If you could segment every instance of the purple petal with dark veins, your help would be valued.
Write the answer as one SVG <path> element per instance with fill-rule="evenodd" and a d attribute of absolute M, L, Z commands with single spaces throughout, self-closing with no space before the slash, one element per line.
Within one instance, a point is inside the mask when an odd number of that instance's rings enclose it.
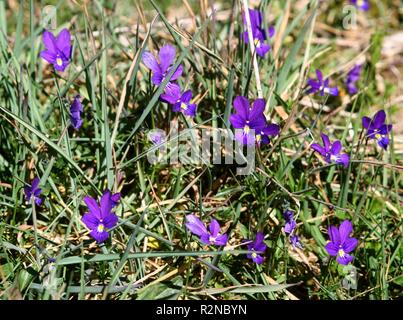
<path fill-rule="evenodd" d="M 324 149 L 326 153 L 330 151 L 331 145 L 329 137 L 325 134 L 321 133 L 321 137 L 323 142 L 324 148 Z"/>
<path fill-rule="evenodd" d="M 289 221 L 293 220 L 294 216 L 294 212 L 290 210 L 285 210 L 283 214 L 284 219 L 288 222 Z"/>
<path fill-rule="evenodd" d="M 344 243 L 342 247 L 345 253 L 349 253 L 353 251 L 356 247 L 358 244 L 358 240 L 355 238 L 348 238 Z"/>
<path fill-rule="evenodd" d="M 221 235 L 217 236 L 217 237 L 215 241 L 215 245 L 221 246 L 225 246 L 227 242 L 228 238 L 226 234 Z"/>
<path fill-rule="evenodd" d="M 345 167 L 347 168 L 349 164 L 349 155 L 347 154 L 342 154 L 339 156 L 338 157 L 336 161 L 337 164 L 341 164 Z"/>
<path fill-rule="evenodd" d="M 339 92 L 338 88 L 336 87 L 328 87 L 328 94 L 332 95 L 333 96 L 338 96 Z"/>
<path fill-rule="evenodd" d="M 188 108 L 183 112 L 186 116 L 193 117 L 196 115 L 196 111 L 197 107 L 196 104 L 190 104 L 186 107 Z"/>
<path fill-rule="evenodd" d="M 43 41 L 44 45 L 49 52 L 52 53 L 56 55 L 58 51 L 55 37 L 54 36 L 52 33 L 46 30 L 43 33 Z"/>
<path fill-rule="evenodd" d="M 103 219 L 111 213 L 112 206 L 111 197 L 111 193 L 109 190 L 105 190 L 101 198 L 100 204 L 101 214 L 101 218 Z"/>
<path fill-rule="evenodd" d="M 192 98 L 192 91 L 190 90 L 186 90 L 188 91 L 184 92 L 180 99 L 183 102 L 187 104 L 189 103 Z"/>
<path fill-rule="evenodd" d="M 172 111 L 175 112 L 181 112 L 182 110 L 181 106 L 181 102 L 178 102 L 173 105 L 172 106 Z"/>
<path fill-rule="evenodd" d="M 32 190 L 30 186 L 24 186 L 24 192 L 26 201 L 30 201 L 31 196 L 32 194 Z"/>
<path fill-rule="evenodd" d="M 160 72 L 160 67 L 156 59 L 152 53 L 148 51 L 145 51 L 142 56 L 142 60 L 145 65 L 153 72 Z"/>
<path fill-rule="evenodd" d="M 65 58 L 69 60 L 71 57 L 71 36 L 69 31 L 67 31 L 69 30 L 65 28 L 61 30 L 56 39 L 56 43 L 57 47 L 63 54 Z"/>
<path fill-rule="evenodd" d="M 208 245 L 212 244 L 211 243 L 210 240 L 210 236 L 207 232 L 206 234 L 202 234 L 200 237 L 200 241 L 205 244 Z"/>
<path fill-rule="evenodd" d="M 261 112 L 260 116 L 257 116 L 250 120 L 249 125 L 250 129 L 256 130 L 255 131 L 255 133 L 259 133 L 260 132 L 266 127 L 267 123 L 265 116 Z"/>
<path fill-rule="evenodd" d="M 35 197 L 39 197 L 40 193 L 41 195 L 42 189 L 40 188 L 36 188 L 38 189 L 35 189 L 33 193 Z"/>
<path fill-rule="evenodd" d="M 255 262 L 255 263 L 259 265 L 263 263 L 264 260 L 262 256 L 261 255 L 256 255 L 256 257 L 251 259 Z"/>
<path fill-rule="evenodd" d="M 237 115 L 244 119 L 248 119 L 249 111 L 249 107 L 250 107 L 248 99 L 242 96 L 237 96 L 234 100 L 233 104 Z"/>
<path fill-rule="evenodd" d="M 263 133 L 266 135 L 271 136 L 275 136 L 279 134 L 280 128 L 277 124 L 269 124 L 263 129 Z"/>
<path fill-rule="evenodd" d="M 268 245 L 266 245 L 262 242 L 258 243 L 257 242 L 254 246 L 255 251 L 262 252 L 264 252 L 266 250 L 267 246 Z"/>
<path fill-rule="evenodd" d="M 371 122 L 371 118 L 364 116 L 362 119 L 362 126 L 366 129 L 368 129 Z"/>
<path fill-rule="evenodd" d="M 45 50 L 40 53 L 40 57 L 41 57 L 48 62 L 52 64 L 54 64 L 56 61 L 56 54 L 48 50 Z"/>
<path fill-rule="evenodd" d="M 386 135 L 389 134 L 389 133 L 392 129 L 392 125 L 387 125 L 385 124 L 381 126 L 379 130 L 379 131 L 382 135 Z"/>
<path fill-rule="evenodd" d="M 37 177 L 35 177 L 32 182 L 31 189 L 32 187 L 32 191 L 33 190 L 37 189 L 38 185 L 39 185 L 40 179 Z"/>
<path fill-rule="evenodd" d="M 170 77 L 170 81 L 174 81 L 178 79 L 182 74 L 183 70 L 183 66 L 180 64 L 173 74 L 171 78 Z"/>
<path fill-rule="evenodd" d="M 340 141 L 338 140 L 336 140 L 332 145 L 330 150 L 332 155 L 338 155 L 340 152 L 342 148 L 342 145 Z"/>
<path fill-rule="evenodd" d="M 163 73 L 162 75 L 161 71 L 155 71 L 152 76 L 151 79 L 153 84 L 156 85 L 160 85 L 163 79 Z"/>
<path fill-rule="evenodd" d="M 74 98 L 70 108 L 70 111 L 71 113 L 76 112 L 81 112 L 83 111 L 83 107 L 80 100 L 80 95 L 76 95 Z"/>
<path fill-rule="evenodd" d="M 159 59 L 161 71 L 164 72 L 168 70 L 168 67 L 172 65 L 175 57 L 176 55 L 176 51 L 174 47 L 168 44 L 166 44 L 160 49 L 159 54 Z"/>
<path fill-rule="evenodd" d="M 220 230 L 220 226 L 218 222 L 216 221 L 218 220 L 212 219 L 210 224 L 209 226 L 209 230 L 211 234 L 213 237 L 217 237 L 217 234 L 218 236 Z"/>
<path fill-rule="evenodd" d="M 81 219 L 83 222 L 87 227 L 88 228 L 92 230 L 97 228 L 99 224 L 100 223 L 98 218 L 94 215 L 91 213 L 85 213 L 82 217 Z"/>
<path fill-rule="evenodd" d="M 39 206 L 42 204 L 42 199 L 38 197 L 36 197 L 35 199 L 35 203 L 38 207 Z"/>
<path fill-rule="evenodd" d="M 235 129 L 243 129 L 246 123 L 245 120 L 246 119 L 242 117 L 238 114 L 234 114 L 230 115 L 230 122 Z"/>
<path fill-rule="evenodd" d="M 99 243 L 101 243 L 108 239 L 109 235 L 109 233 L 105 231 L 99 232 L 95 229 L 90 232 L 90 235 Z"/>
<path fill-rule="evenodd" d="M 166 87 L 165 88 L 164 93 L 160 95 L 160 98 L 170 104 L 174 104 L 178 102 L 179 99 L 180 101 L 181 95 L 181 89 L 179 85 L 175 83 L 168 83 Z"/>
<path fill-rule="evenodd" d="M 118 217 L 114 214 L 112 213 L 104 217 L 103 222 L 104 226 L 109 229 L 113 228 L 117 223 L 118 221 Z"/>
<path fill-rule="evenodd" d="M 94 215 L 99 219 L 101 219 L 101 216 L 100 209 L 96 201 L 96 200 L 89 196 L 85 196 L 84 199 L 84 201 L 89 209 L 90 213 Z"/>
<path fill-rule="evenodd" d="M 384 125 L 386 118 L 386 114 L 384 110 L 380 110 L 375 114 L 372 125 L 372 129 L 378 129 L 383 125 Z"/>
<path fill-rule="evenodd" d="M 268 33 L 270 38 L 272 38 L 275 34 L 275 27 L 271 26 L 268 28 Z"/>
<path fill-rule="evenodd" d="M 264 239 L 264 234 L 262 232 L 258 232 L 256 235 L 255 243 L 262 243 Z"/>
<path fill-rule="evenodd" d="M 387 137 L 382 137 L 382 138 L 378 140 L 378 145 L 381 147 L 385 150 L 387 150 L 387 149 L 389 142 L 389 138 Z"/>
<path fill-rule="evenodd" d="M 111 196 L 112 207 L 115 207 L 118 203 L 120 201 L 121 195 L 120 193 L 116 193 Z"/>
<path fill-rule="evenodd" d="M 326 154 L 326 152 L 323 147 L 316 143 L 313 143 L 311 146 L 312 149 L 319 153 L 323 156 L 327 155 Z"/>
<path fill-rule="evenodd" d="M 342 257 L 338 255 L 336 259 L 336 260 L 339 264 L 346 265 L 350 263 L 353 259 L 353 256 L 352 256 L 348 254 L 344 254 L 344 257 Z"/>
<path fill-rule="evenodd" d="M 267 44 L 261 43 L 259 47 L 256 47 L 256 52 L 258 56 L 263 57 L 267 54 L 268 51 L 269 53 L 271 46 Z"/>
<path fill-rule="evenodd" d="M 320 85 L 321 86 L 323 82 L 323 76 L 322 72 L 318 69 L 316 71 L 316 75 Z"/>
<path fill-rule="evenodd" d="M 310 88 L 308 88 L 307 93 L 308 94 L 314 93 L 318 92 L 321 85 L 321 84 L 316 81 L 312 79 L 308 79 L 307 83 Z"/>

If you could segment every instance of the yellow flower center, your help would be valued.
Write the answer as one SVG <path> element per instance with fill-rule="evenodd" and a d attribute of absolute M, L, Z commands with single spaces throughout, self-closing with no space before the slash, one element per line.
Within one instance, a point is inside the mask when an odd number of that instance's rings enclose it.
<path fill-rule="evenodd" d="M 216 239 L 215 237 L 211 236 L 209 238 L 209 242 L 212 243 L 214 243 Z"/>
<path fill-rule="evenodd" d="M 251 254 L 252 258 L 254 258 L 254 260 L 257 256 L 257 254 L 255 252 Z"/>
<path fill-rule="evenodd" d="M 261 140 L 261 135 L 259 134 L 257 135 L 256 136 L 256 141 L 259 143 Z"/>
<path fill-rule="evenodd" d="M 97 228 L 98 233 L 99 232 L 103 232 L 105 228 L 103 224 L 99 224 Z"/>
<path fill-rule="evenodd" d="M 345 254 L 344 250 L 343 249 L 339 249 L 338 254 L 341 258 L 344 258 Z"/>
<path fill-rule="evenodd" d="M 378 133 L 376 135 L 375 133 L 375 138 L 378 140 L 382 138 L 382 135 Z"/>
<path fill-rule="evenodd" d="M 250 129 L 251 128 L 247 125 L 245 125 L 244 129 L 244 133 L 247 134 L 249 133 Z"/>

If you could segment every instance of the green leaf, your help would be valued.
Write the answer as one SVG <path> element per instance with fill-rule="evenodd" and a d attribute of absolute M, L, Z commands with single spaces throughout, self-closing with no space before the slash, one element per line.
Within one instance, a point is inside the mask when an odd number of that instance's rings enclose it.
<path fill-rule="evenodd" d="M 300 283 L 290 284 L 268 285 L 257 285 L 245 286 L 245 285 L 233 287 L 208 289 L 198 292 L 198 294 L 205 294 L 212 295 L 219 294 L 227 292 L 236 293 L 245 293 L 249 294 L 258 293 L 263 293 L 280 291 L 288 288 L 294 286 L 301 284 L 303 282 L 298 282 Z"/>
<path fill-rule="evenodd" d="M 26 122 L 18 116 L 1 106 L 0 105 L 0 110 L 26 128 L 47 144 L 47 145 L 53 149 L 69 163 L 91 186 L 100 194 L 101 193 L 92 181 L 81 169 L 76 162 L 67 155 L 58 145 L 54 143 L 47 137 L 43 133 L 39 131 L 28 123 Z"/>

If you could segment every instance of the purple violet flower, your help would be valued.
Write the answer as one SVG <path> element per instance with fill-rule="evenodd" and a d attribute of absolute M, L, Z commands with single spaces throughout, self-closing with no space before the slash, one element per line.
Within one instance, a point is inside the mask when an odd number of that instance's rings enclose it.
<path fill-rule="evenodd" d="M 142 58 L 143 63 L 153 72 L 152 81 L 154 85 L 159 85 L 163 82 L 165 78 L 170 72 L 172 68 L 176 54 L 175 48 L 169 44 L 165 44 L 160 50 L 158 56 L 159 63 L 150 51 L 144 51 Z M 181 75 L 184 68 L 180 64 L 170 79 L 170 81 L 176 81 Z"/>
<path fill-rule="evenodd" d="M 263 29 L 262 22 L 262 14 L 260 11 L 252 9 L 248 9 L 251 23 L 251 28 L 257 55 L 263 57 L 270 50 L 270 46 L 264 43 L 267 39 L 267 35 L 265 30 Z M 245 43 L 249 43 L 248 30 L 242 33 L 243 38 Z M 268 34 L 269 38 L 273 37 L 275 33 L 274 27 L 270 27 L 268 30 Z M 247 23 L 245 13 L 244 11 L 242 14 L 243 20 L 243 24 L 247 30 Z"/>
<path fill-rule="evenodd" d="M 253 251 L 253 253 L 251 253 L 247 254 L 247 258 L 251 259 L 257 264 L 262 264 L 264 259 L 261 255 L 257 254 L 259 253 L 263 254 L 267 247 L 265 243 L 264 242 L 264 237 L 263 233 L 259 232 L 258 232 L 256 236 L 256 240 L 246 246 L 249 251 Z"/>
<path fill-rule="evenodd" d="M 330 226 L 328 229 L 328 233 L 330 238 L 330 242 L 324 247 L 330 256 L 337 256 L 337 261 L 339 264 L 346 265 L 350 263 L 354 257 L 348 254 L 354 250 L 358 243 L 358 239 L 349 236 L 353 230 L 352 223 L 348 220 L 346 220 L 341 223 L 338 230 L 336 226 Z"/>
<path fill-rule="evenodd" d="M 181 89 L 179 85 L 175 83 L 170 83 L 166 86 L 165 93 L 161 94 L 160 99 L 172 105 L 172 112 L 181 112 L 185 115 L 193 118 L 196 114 L 196 110 L 197 106 L 191 103 L 190 102 L 192 98 L 192 93 L 190 89 L 181 94 Z"/>
<path fill-rule="evenodd" d="M 294 214 L 292 211 L 288 210 L 286 210 L 283 214 L 283 216 L 286 221 L 284 228 L 284 232 L 288 234 L 291 234 L 295 228 L 297 224 L 294 218 Z"/>
<path fill-rule="evenodd" d="M 121 195 L 120 193 L 114 193 L 116 194 L 112 194 L 110 198 L 111 203 L 112 207 L 113 208 L 118 205 L 119 201 L 120 201 Z"/>
<path fill-rule="evenodd" d="M 25 197 L 26 201 L 30 202 L 32 198 L 32 201 L 33 199 L 35 203 L 38 207 L 39 206 L 42 204 L 42 199 L 39 197 L 42 191 L 42 189 L 38 187 L 39 185 L 40 179 L 37 177 L 35 177 L 32 182 L 31 186 L 25 186 L 24 189 Z"/>
<path fill-rule="evenodd" d="M 360 78 L 362 67 L 362 65 L 355 65 L 353 69 L 351 69 L 347 75 L 346 82 L 346 86 L 348 90 L 350 95 L 356 94 L 358 91 L 358 87 L 357 89 L 356 83 Z"/>
<path fill-rule="evenodd" d="M 370 7 L 369 0 L 350 0 L 350 2 L 358 8 L 364 11 L 368 11 Z"/>
<path fill-rule="evenodd" d="M 367 137 L 370 139 L 376 139 L 379 146 L 386 150 L 389 144 L 389 140 L 388 135 L 392 129 L 392 125 L 385 124 L 386 114 L 384 110 L 379 110 L 375 115 L 373 119 L 365 116 L 362 119 L 362 124 L 365 129 L 367 129 Z"/>
<path fill-rule="evenodd" d="M 330 87 L 329 84 L 329 78 L 328 78 L 324 80 L 323 77 L 322 73 L 320 70 L 316 70 L 316 72 L 317 80 L 311 79 L 313 78 L 308 79 L 307 83 L 310 87 L 307 91 L 308 94 L 315 93 L 319 92 L 320 96 L 324 96 L 325 94 L 329 94 L 335 96 L 339 95 L 338 94 L 338 88 L 336 87 Z"/>
<path fill-rule="evenodd" d="M 321 135 L 324 147 L 323 147 L 317 143 L 312 144 L 311 147 L 313 150 L 321 154 L 325 159 L 328 164 L 332 163 L 341 164 L 345 167 L 348 167 L 349 163 L 349 154 L 340 154 L 341 150 L 342 150 L 342 146 L 341 141 L 337 140 L 331 143 L 328 136 L 322 133 Z"/>
<path fill-rule="evenodd" d="M 242 96 L 237 96 L 234 100 L 234 106 L 237 114 L 231 114 L 230 121 L 232 125 L 236 129 L 235 135 L 235 139 L 243 144 L 265 143 L 270 142 L 268 135 L 273 136 L 279 134 L 279 126 L 275 124 L 268 124 L 263 112 L 265 107 L 265 103 L 264 99 L 256 99 L 251 108 L 248 99 Z"/>
<path fill-rule="evenodd" d="M 201 242 L 208 245 L 212 245 L 212 244 L 220 246 L 225 246 L 227 242 L 227 234 L 219 234 L 220 230 L 219 223 L 213 218 L 209 226 L 209 232 L 200 219 L 193 215 L 187 215 L 186 218 L 187 221 L 186 226 L 191 232 L 200 237 Z"/>
<path fill-rule="evenodd" d="M 255 32 L 260 31 L 261 29 L 263 19 L 262 18 L 262 12 L 258 11 L 260 10 L 250 9 L 249 7 L 248 11 L 251 24 L 252 30 L 253 35 L 255 36 Z M 245 11 L 242 11 L 242 15 L 243 23 L 246 27 L 247 23 L 246 18 Z M 245 34 L 246 32 L 246 38 L 248 38 L 247 35 L 247 31 L 243 33 Z"/>
<path fill-rule="evenodd" d="M 301 248 L 303 247 L 301 243 L 300 242 L 300 237 L 297 235 L 291 235 L 290 238 L 290 242 L 294 250 L 296 248 Z"/>
<path fill-rule="evenodd" d="M 40 56 L 49 63 L 53 64 L 55 69 L 59 71 L 64 71 L 68 65 L 70 61 L 72 52 L 71 37 L 70 32 L 66 29 L 62 29 L 56 38 L 50 31 L 45 30 L 43 34 L 43 42 L 46 49 L 40 53 Z"/>
<path fill-rule="evenodd" d="M 76 95 L 71 105 L 70 110 L 70 116 L 71 124 L 75 130 L 78 130 L 81 126 L 83 122 L 83 120 L 81 118 L 81 112 L 83 112 L 83 107 L 80 100 L 80 95 Z"/>
<path fill-rule="evenodd" d="M 99 243 L 104 242 L 109 236 L 108 230 L 112 228 L 116 225 L 118 221 L 118 217 L 112 212 L 112 208 L 115 207 L 120 199 L 120 195 L 119 193 L 112 195 L 109 190 L 105 190 L 101 198 L 99 206 L 95 199 L 89 196 L 84 197 L 84 201 L 88 207 L 89 211 L 83 215 L 82 220 L 87 227 L 91 230 L 90 235 Z"/>

